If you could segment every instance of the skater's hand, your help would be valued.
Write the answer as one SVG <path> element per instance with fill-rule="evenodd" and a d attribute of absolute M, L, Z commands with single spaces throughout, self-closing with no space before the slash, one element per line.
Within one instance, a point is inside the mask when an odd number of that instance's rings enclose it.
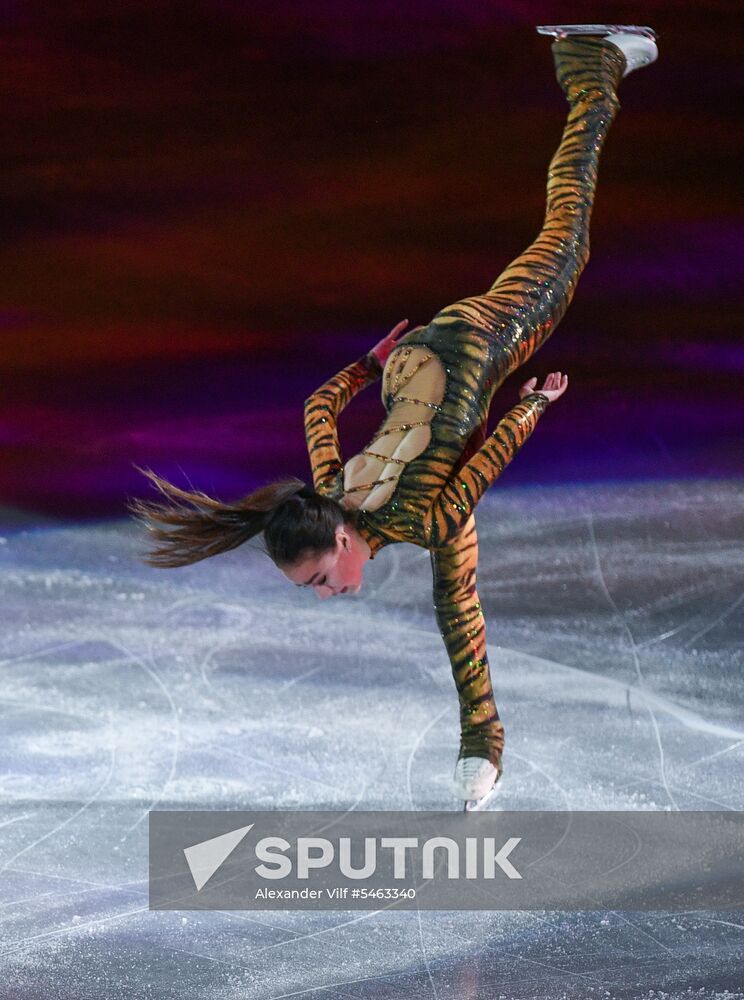
<path fill-rule="evenodd" d="M 403 336 L 402 332 L 408 324 L 408 319 L 405 319 L 397 324 L 388 334 L 373 347 L 369 353 L 376 357 L 381 366 L 384 367 L 388 357 L 396 345 L 396 339 L 397 335 Z"/>
<path fill-rule="evenodd" d="M 560 371 L 551 373 L 546 377 L 543 388 L 536 389 L 537 382 L 537 378 L 533 377 L 523 384 L 519 391 L 520 399 L 532 392 L 538 391 L 547 396 L 551 403 L 560 397 L 566 390 L 568 383 L 568 374 L 562 375 Z"/>

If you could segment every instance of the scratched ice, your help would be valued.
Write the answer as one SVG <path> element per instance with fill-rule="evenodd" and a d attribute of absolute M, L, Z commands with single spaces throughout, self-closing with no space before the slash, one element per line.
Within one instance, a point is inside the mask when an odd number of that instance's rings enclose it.
<path fill-rule="evenodd" d="M 631 913 L 469 912 L 148 912 L 146 814 L 150 808 L 455 809 L 449 785 L 457 748 L 457 703 L 445 651 L 434 622 L 428 554 L 411 546 L 391 546 L 369 565 L 361 595 L 324 601 L 288 585 L 265 556 L 245 548 L 187 569 L 159 572 L 134 560 L 142 536 L 123 519 L 93 526 L 25 525 L 7 516 L 0 549 L 3 736 L 0 745 L 2 849 L 1 997 L 200 998 L 454 998 L 744 997 L 744 912 Z M 507 729 L 504 782 L 497 805 L 515 809 L 744 809 L 743 646 L 744 488 L 741 483 L 700 481 L 495 490 L 479 505 L 479 591 L 485 611 L 497 701 Z"/>

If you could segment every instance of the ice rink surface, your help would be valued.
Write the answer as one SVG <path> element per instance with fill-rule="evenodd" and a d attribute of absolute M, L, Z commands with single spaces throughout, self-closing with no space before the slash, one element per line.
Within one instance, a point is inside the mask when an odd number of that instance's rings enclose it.
<path fill-rule="evenodd" d="M 145 535 L 126 520 L 88 525 L 31 525 L 7 511 L 0 534 L 2 861 L 0 995 L 4 998 L 158 998 L 486 1000 L 528 998 L 728 998 L 744 998 L 744 907 L 738 912 L 149 912 L 147 902 L 147 814 L 149 809 L 457 809 L 450 781 L 458 746 L 458 707 L 448 659 L 434 619 L 428 552 L 408 545 L 389 546 L 367 567 L 362 593 L 323 601 L 288 584 L 265 555 L 246 547 L 182 570 L 156 570 L 136 562 Z M 484 610 L 497 703 L 507 731 L 503 784 L 492 808 L 523 810 L 744 810 L 744 624 L 744 482 L 663 482 L 493 490 L 478 506 L 480 557 L 478 588 Z"/>

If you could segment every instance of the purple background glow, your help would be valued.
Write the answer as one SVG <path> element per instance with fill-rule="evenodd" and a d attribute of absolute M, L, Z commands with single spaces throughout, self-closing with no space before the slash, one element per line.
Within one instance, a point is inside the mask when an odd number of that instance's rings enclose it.
<path fill-rule="evenodd" d="M 483 290 L 540 230 L 548 162 L 558 142 L 567 107 L 554 78 L 549 43 L 533 26 L 566 19 L 565 5 L 545 3 L 238 3 L 7 4 L 2 71 L 5 95 L 0 377 L 1 502 L 41 513 L 84 516 L 122 513 L 125 496 L 150 494 L 132 461 L 226 499 L 284 474 L 310 478 L 302 426 L 302 402 L 314 388 L 369 348 L 402 317 L 423 325 L 446 303 Z M 744 277 L 741 183 L 742 133 L 741 8 L 736 4 L 705 3 L 686 13 L 678 3 L 605 6 L 608 20 L 652 24 L 660 34 L 660 61 L 623 81 L 619 113 L 602 156 L 592 233 L 592 258 L 555 337 L 494 398 L 491 427 L 510 406 L 523 379 L 557 369 L 570 372 L 571 389 L 545 420 L 498 486 L 583 480 L 741 475 L 744 355 L 739 306 Z M 341 438 L 347 458 L 370 438 L 383 416 L 377 384 L 358 397 L 342 417 Z M 595 19 L 596 6 L 573 4 L 570 20 Z"/>

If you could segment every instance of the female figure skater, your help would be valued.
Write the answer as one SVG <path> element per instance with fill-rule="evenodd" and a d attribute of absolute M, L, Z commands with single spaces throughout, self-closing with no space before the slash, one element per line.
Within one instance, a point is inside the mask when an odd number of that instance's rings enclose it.
<path fill-rule="evenodd" d="M 491 397 L 506 378 L 544 343 L 564 314 L 589 255 L 589 224 L 595 192 L 598 158 L 608 130 L 619 107 L 616 90 L 621 78 L 658 57 L 652 29 L 634 26 L 570 25 L 539 27 L 538 32 L 555 36 L 552 48 L 559 83 L 569 102 L 568 120 L 548 172 L 546 216 L 538 238 L 506 268 L 488 291 L 444 307 L 428 324 L 403 334 L 404 320 L 366 354 L 317 390 L 305 401 L 305 428 L 314 484 L 312 489 L 295 477 L 271 483 L 232 503 L 223 503 L 200 492 L 184 492 L 149 471 L 142 470 L 168 500 L 164 505 L 133 500 L 129 509 L 146 523 L 158 543 L 143 561 L 162 568 L 185 565 L 234 548 L 262 531 L 268 555 L 292 584 L 313 588 L 320 598 L 361 590 L 364 563 L 389 543 L 409 542 L 430 550 L 436 617 L 451 663 L 460 705 L 461 738 L 454 778 L 456 793 L 470 805 L 490 792 L 502 772 L 504 730 L 496 708 L 489 671 L 484 620 L 476 589 L 478 548 L 474 512 L 477 503 L 524 443 L 549 404 L 566 391 L 567 375 L 551 372 L 538 391 L 535 376 L 522 384 L 519 401 L 485 439 Z M 381 377 L 386 417 L 369 446 L 343 466 L 336 425 L 339 413 L 356 393 Z"/>

